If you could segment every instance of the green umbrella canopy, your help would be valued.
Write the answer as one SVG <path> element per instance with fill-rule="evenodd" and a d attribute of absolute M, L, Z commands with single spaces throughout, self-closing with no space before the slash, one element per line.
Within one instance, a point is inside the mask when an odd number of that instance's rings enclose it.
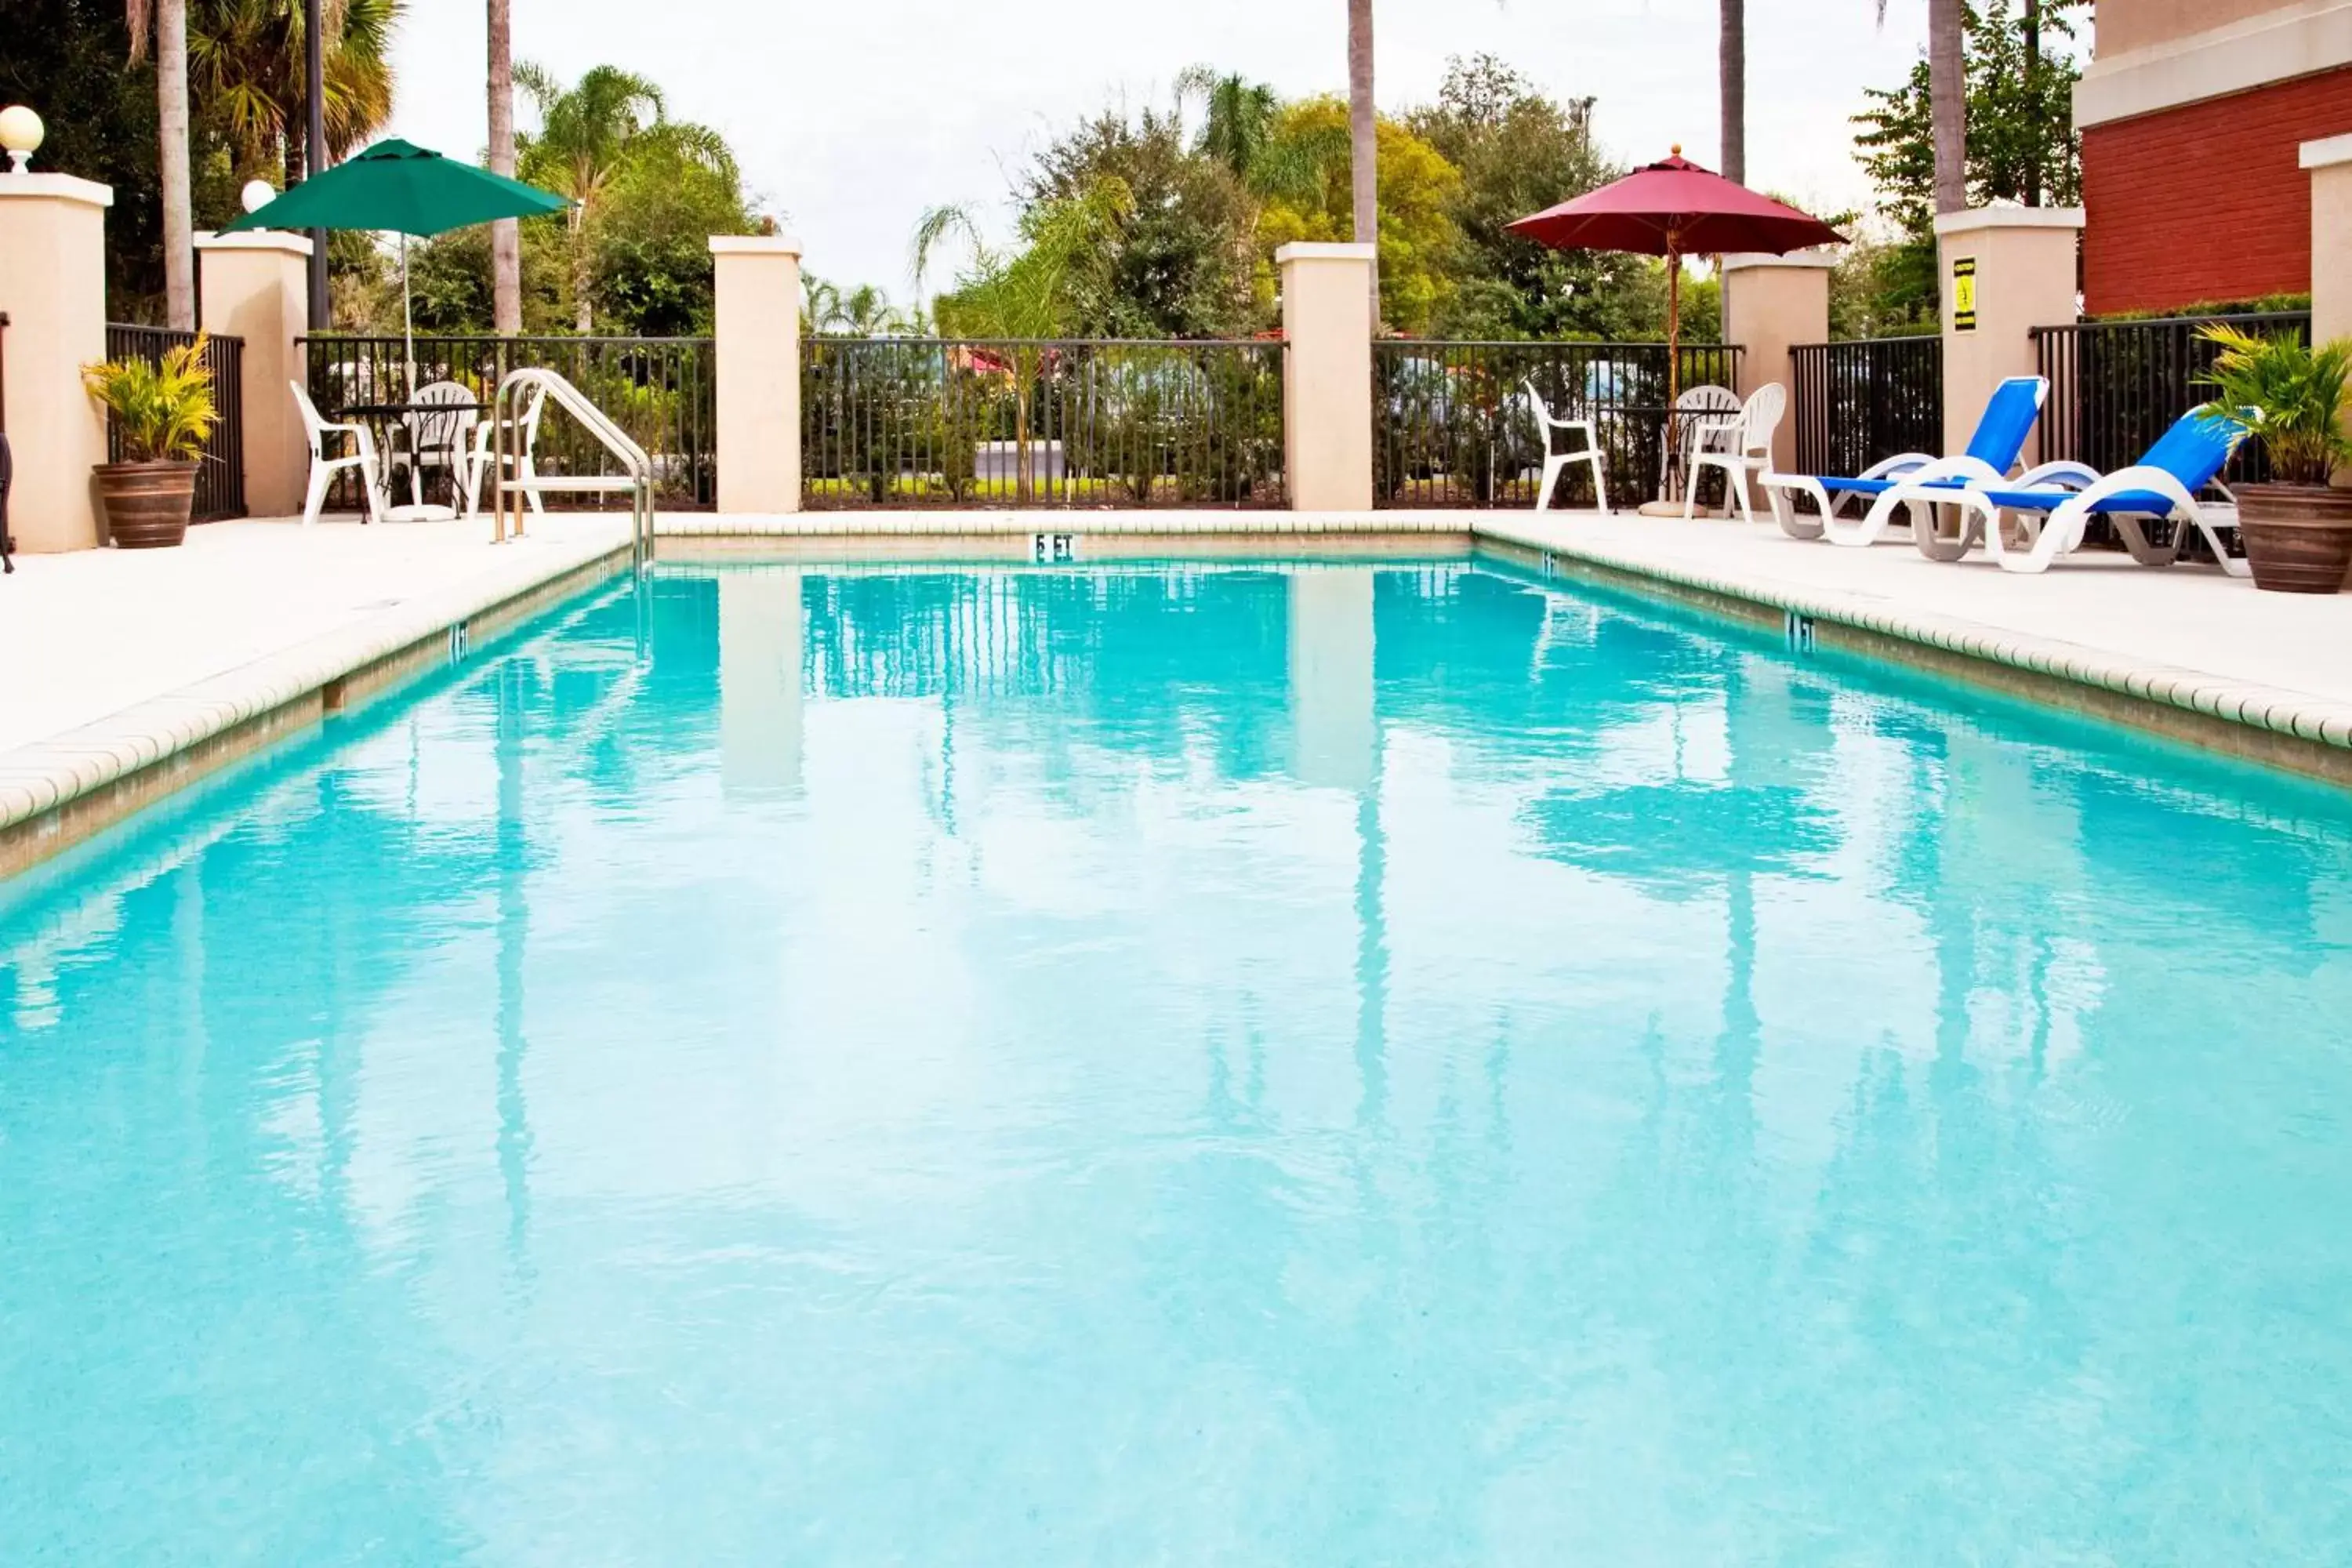
<path fill-rule="evenodd" d="M 257 211 L 228 224 L 223 233 L 262 228 L 298 230 L 315 228 L 388 231 L 421 237 L 503 218 L 563 212 L 570 203 L 555 195 L 396 139 L 383 141 L 289 190 Z"/>

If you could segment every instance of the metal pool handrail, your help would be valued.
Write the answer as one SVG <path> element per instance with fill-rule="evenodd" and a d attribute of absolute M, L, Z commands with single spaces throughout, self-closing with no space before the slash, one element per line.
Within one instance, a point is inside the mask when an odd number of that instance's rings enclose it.
<path fill-rule="evenodd" d="M 498 384 L 491 405 L 494 542 L 523 534 L 524 496 L 529 493 L 606 493 L 625 489 L 631 491 L 632 566 L 641 572 L 651 559 L 653 540 L 654 476 L 651 460 L 641 446 L 563 376 L 549 369 L 528 367 L 509 371 Z M 625 467 L 626 474 L 524 477 L 520 395 L 532 387 L 553 400 Z M 513 491 L 511 535 L 508 527 L 508 494 Z M 515 478 L 507 478 L 509 459 L 513 458 Z"/>

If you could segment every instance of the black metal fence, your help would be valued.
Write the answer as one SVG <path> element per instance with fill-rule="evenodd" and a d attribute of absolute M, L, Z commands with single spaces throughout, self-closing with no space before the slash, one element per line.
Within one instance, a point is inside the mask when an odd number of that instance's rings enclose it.
<path fill-rule="evenodd" d="M 1799 345 L 1791 348 L 1798 469 L 1811 475 L 1853 476 L 1888 458 L 1913 452 L 1936 454 L 1943 451 L 1943 353 L 1940 335 Z"/>
<path fill-rule="evenodd" d="M 1556 419 L 1591 419 L 1602 449 L 1612 505 L 1629 506 L 1657 498 L 1668 395 L 1668 347 L 1662 343 L 1444 342 L 1393 340 L 1373 345 L 1374 504 L 1387 509 L 1532 506 L 1540 482 L 1545 438 L 1527 404 L 1523 384 L 1532 384 Z M 1679 385 L 1738 386 L 1741 350 L 1734 345 L 1690 344 L 1681 347 Z M 1580 465 L 1570 468 L 1553 504 L 1591 505 L 1591 482 Z"/>
<path fill-rule="evenodd" d="M 1270 341 L 814 339 L 803 347 L 803 504 L 812 509 L 942 507 L 1278 507 L 1284 503 L 1283 345 Z"/>
<path fill-rule="evenodd" d="M 707 338 L 419 336 L 415 341 L 414 381 L 401 336 L 320 335 L 304 339 L 307 385 L 324 419 L 366 423 L 377 428 L 379 451 L 390 451 L 385 434 L 397 416 L 353 410 L 383 409 L 410 401 L 415 391 L 436 383 L 455 382 L 487 405 L 502 376 L 517 368 L 544 368 L 560 373 L 641 445 L 654 462 L 659 508 L 673 510 L 710 508 L 716 501 L 716 391 L 714 342 Z M 600 442 L 549 402 L 532 456 L 541 476 L 607 472 L 613 460 Z M 624 510 L 630 503 L 625 494 L 549 495 L 548 505 Z M 361 500 L 347 469 L 328 504 L 355 510 Z"/>
<path fill-rule="evenodd" d="M 246 516 L 242 398 L 242 357 L 244 342 L 241 337 L 215 335 L 207 338 L 204 362 L 211 371 L 217 419 L 199 461 L 194 500 L 192 521 L 205 521 Z M 110 361 L 144 360 L 158 364 L 168 351 L 194 342 L 198 334 L 136 324 L 109 322 L 106 327 L 106 354 Z M 121 460 L 121 436 L 110 417 L 109 461 Z"/>
<path fill-rule="evenodd" d="M 2084 323 L 2033 329 L 2040 373 L 2052 384 L 2041 426 L 2041 459 L 2074 458 L 2105 473 L 2135 463 L 2180 416 L 2212 397 L 2200 381 L 2209 372 L 2219 351 L 2198 337 L 2198 329 L 2216 320 L 2263 336 L 2288 332 L 2308 342 L 2312 320 L 2307 311 Z M 2268 478 L 2268 462 L 2256 442 L 2241 448 L 2223 479 L 2254 483 Z"/>

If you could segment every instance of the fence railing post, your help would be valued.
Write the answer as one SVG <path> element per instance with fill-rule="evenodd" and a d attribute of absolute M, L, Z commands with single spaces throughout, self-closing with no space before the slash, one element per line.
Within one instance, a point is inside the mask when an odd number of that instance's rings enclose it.
<path fill-rule="evenodd" d="M 1373 495 L 1372 354 L 1368 325 L 1375 247 L 1360 245 L 1291 243 L 1276 251 L 1286 349 L 1283 398 L 1287 488 L 1292 510 L 1303 511 L 1360 511 L 1371 509 Z"/>
<path fill-rule="evenodd" d="M 106 337 L 104 220 L 113 195 L 109 186 L 61 174 L 0 174 L 0 304 L 9 311 L 7 382 L 9 433 L 15 468 L 8 523 L 21 551 L 58 552 L 94 548 L 100 539 L 89 469 L 108 459 L 106 418 L 82 385 L 81 367 L 104 358 Z"/>
<path fill-rule="evenodd" d="M 717 510 L 729 513 L 788 513 L 801 510 L 802 458 L 800 309 L 800 242 L 782 236 L 715 236 L 709 242 L 714 258 Z"/>
<path fill-rule="evenodd" d="M 1727 340 L 1744 348 L 1738 393 L 1747 397 L 1765 384 L 1779 383 L 1796 398 L 1794 345 L 1822 342 L 1829 336 L 1829 279 L 1836 258 L 1817 250 L 1787 255 L 1734 254 L 1722 258 L 1722 282 Z M 1784 418 L 1775 437 L 1772 460 L 1777 469 L 1790 470 L 1797 461 L 1797 420 Z"/>
<path fill-rule="evenodd" d="M 2078 247 L 2084 218 L 2079 208 L 1988 207 L 1942 215 L 1937 218 L 1944 352 L 1944 451 L 1963 450 L 1995 385 L 2007 377 L 2038 374 L 2032 328 L 2074 321 L 2077 312 Z"/>
<path fill-rule="evenodd" d="M 261 517 L 298 516 L 302 510 L 308 474 L 308 444 L 289 384 L 308 379 L 299 339 L 307 331 L 310 238 L 297 232 L 260 231 L 249 233 L 200 236 L 195 242 L 201 273 L 202 325 L 207 332 L 244 339 L 240 396 L 245 500 L 247 514 Z"/>

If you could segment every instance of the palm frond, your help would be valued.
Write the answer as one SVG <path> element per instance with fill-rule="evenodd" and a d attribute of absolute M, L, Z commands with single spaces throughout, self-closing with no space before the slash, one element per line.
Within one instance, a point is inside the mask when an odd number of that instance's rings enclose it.
<path fill-rule="evenodd" d="M 199 457 L 217 419 L 211 369 L 204 361 L 209 337 L 200 332 L 192 342 L 167 350 L 157 361 L 137 357 L 85 366 L 82 374 L 90 395 L 111 413 L 121 437 L 125 461 L 189 460 Z"/>

